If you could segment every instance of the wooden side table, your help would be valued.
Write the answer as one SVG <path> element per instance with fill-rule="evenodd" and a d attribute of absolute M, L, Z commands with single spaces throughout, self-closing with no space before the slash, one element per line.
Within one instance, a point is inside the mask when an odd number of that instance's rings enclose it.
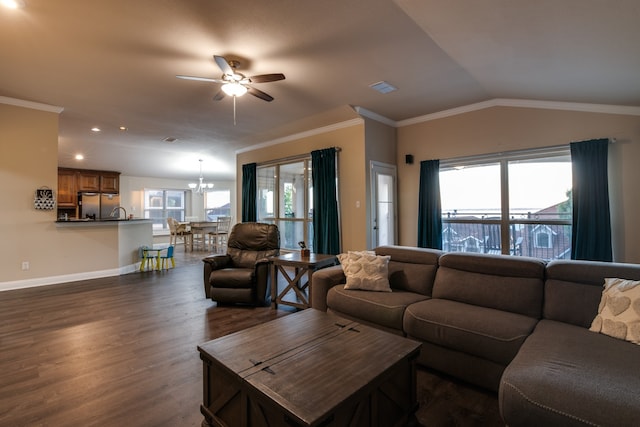
<path fill-rule="evenodd" d="M 271 302 L 272 308 L 276 309 L 278 304 L 287 305 L 302 309 L 310 308 L 312 303 L 311 298 L 312 275 L 316 270 L 337 264 L 337 257 L 334 255 L 318 254 L 312 253 L 307 257 L 302 257 L 299 251 L 270 258 L 271 264 Z M 277 276 L 279 270 L 288 283 L 284 290 L 278 294 L 277 289 Z M 288 301 L 283 298 L 292 290 L 300 302 Z M 289 275 L 287 267 L 294 269 L 294 276 Z M 306 273 L 307 279 L 306 283 L 301 283 Z"/>

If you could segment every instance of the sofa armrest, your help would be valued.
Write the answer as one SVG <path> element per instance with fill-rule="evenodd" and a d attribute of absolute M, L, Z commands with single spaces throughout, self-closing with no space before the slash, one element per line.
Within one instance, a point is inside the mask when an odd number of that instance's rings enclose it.
<path fill-rule="evenodd" d="M 327 293 L 332 287 L 346 282 L 346 276 L 345 276 L 341 265 L 337 265 L 318 270 L 312 275 L 311 300 L 312 309 L 313 308 L 323 311 L 327 311 Z"/>
<path fill-rule="evenodd" d="M 210 298 L 210 283 L 209 283 L 211 272 L 214 270 L 221 269 L 231 265 L 231 258 L 227 255 L 212 255 L 214 256 L 209 256 L 203 259 L 204 267 L 203 282 L 206 298 Z"/>

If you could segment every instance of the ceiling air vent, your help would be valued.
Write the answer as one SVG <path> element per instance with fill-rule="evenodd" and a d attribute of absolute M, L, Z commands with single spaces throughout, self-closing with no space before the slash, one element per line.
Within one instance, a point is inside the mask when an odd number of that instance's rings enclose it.
<path fill-rule="evenodd" d="M 167 137 L 163 139 L 163 141 L 169 143 L 173 143 L 177 141 L 178 141 L 178 139 L 174 137 Z"/>
<path fill-rule="evenodd" d="M 389 93 L 397 90 L 397 88 L 389 83 L 385 81 L 381 81 L 376 83 L 369 85 L 371 88 L 383 94 Z"/>

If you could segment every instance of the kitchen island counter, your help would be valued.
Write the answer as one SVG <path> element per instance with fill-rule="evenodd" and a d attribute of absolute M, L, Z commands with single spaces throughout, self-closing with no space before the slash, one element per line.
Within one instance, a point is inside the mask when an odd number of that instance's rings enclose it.
<path fill-rule="evenodd" d="M 55 223 L 57 227 L 78 226 L 112 226 L 147 224 L 152 224 L 152 220 L 148 219 L 135 218 L 133 219 L 113 219 L 103 220 L 81 219 L 57 220 Z"/>
<path fill-rule="evenodd" d="M 153 245 L 153 221 L 149 219 L 76 220 L 60 220 L 55 222 L 56 229 L 63 235 L 67 235 L 75 239 L 79 238 L 83 241 L 85 246 L 82 252 L 94 260 L 81 264 L 88 265 L 98 260 L 90 255 L 94 254 L 100 258 L 102 265 L 97 268 L 108 270 L 113 274 L 123 274 L 138 271 L 140 263 L 140 247 Z"/>

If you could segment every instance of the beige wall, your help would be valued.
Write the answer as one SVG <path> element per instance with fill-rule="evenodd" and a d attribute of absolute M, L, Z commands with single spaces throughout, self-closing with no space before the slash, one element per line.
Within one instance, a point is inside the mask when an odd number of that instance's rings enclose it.
<path fill-rule="evenodd" d="M 640 155 L 640 116 L 526 108 L 506 107 L 494 107 L 398 128 L 398 144 L 397 157 L 399 184 L 399 224 L 400 244 L 415 246 L 417 242 L 417 216 L 420 160 L 441 159 L 539 147 L 562 145 L 570 142 L 598 138 L 616 138 L 617 142 L 610 147 L 609 158 L 610 188 L 614 257 L 616 261 L 640 263 L 640 224 L 637 220 L 640 210 L 640 193 L 637 188 L 640 178 L 640 169 L 637 165 Z M 412 165 L 406 165 L 403 161 L 405 154 L 414 154 L 416 162 Z"/>
<path fill-rule="evenodd" d="M 339 192 L 342 236 L 342 250 L 361 250 L 366 248 L 366 168 L 364 144 L 365 125 L 361 123 L 308 136 L 304 136 L 285 142 L 264 147 L 238 154 L 236 159 L 238 175 L 237 186 L 237 194 L 242 194 L 242 165 L 255 162 L 259 164 L 292 156 L 307 154 L 314 150 L 332 147 L 340 147 L 341 151 L 338 156 L 338 163 L 340 186 Z M 237 211 L 240 217 L 242 212 L 241 197 L 237 198 Z"/>
<path fill-rule="evenodd" d="M 57 188 L 58 146 L 58 113 L 0 103 L 0 142 L 2 150 L 0 157 L 0 193 L 3 199 L 0 217 L 0 233 L 3 243 L 0 247 L 0 289 L 15 287 L 18 282 L 26 286 L 56 282 L 56 277 L 73 280 L 88 272 L 92 274 L 118 271 L 118 233 L 102 226 L 81 231 L 76 229 L 55 227 L 56 210 L 35 210 L 34 205 L 35 190 L 41 187 Z M 30 268 L 26 271 L 21 268 L 23 261 L 29 262 Z"/>

